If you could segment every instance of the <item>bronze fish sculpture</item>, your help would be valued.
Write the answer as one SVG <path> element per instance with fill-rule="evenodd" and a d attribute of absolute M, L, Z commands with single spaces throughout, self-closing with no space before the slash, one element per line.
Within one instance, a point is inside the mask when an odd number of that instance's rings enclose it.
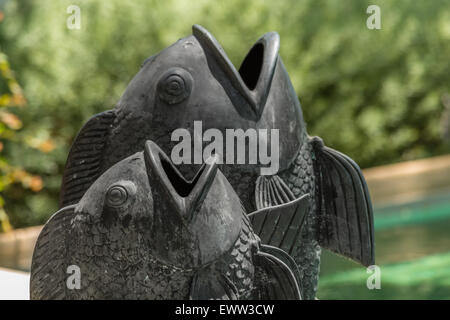
<path fill-rule="evenodd" d="M 147 59 L 130 83 L 114 109 L 106 111 L 91 118 L 80 131 L 69 154 L 64 174 L 60 199 L 61 207 L 78 202 L 89 187 L 101 174 L 114 164 L 140 150 L 148 139 L 155 141 L 168 155 L 176 144 L 171 138 L 171 133 L 178 128 L 184 128 L 193 133 L 193 121 L 201 121 L 204 130 L 216 129 L 223 133 L 228 129 L 279 130 L 279 171 L 272 175 L 260 175 L 261 164 L 221 164 L 220 169 L 236 191 L 248 212 L 288 202 L 307 194 L 311 194 L 309 211 L 302 234 L 284 248 L 299 264 L 306 299 L 314 299 L 317 290 L 320 256 L 322 247 L 366 265 L 374 264 L 374 240 L 372 207 L 366 183 L 358 164 L 344 154 L 325 146 L 320 138 L 308 136 L 300 104 L 278 51 L 281 42 L 277 33 L 270 32 L 262 36 L 251 48 L 237 71 L 216 39 L 204 27 L 193 25 L 193 35 L 182 39 L 159 53 Z M 193 177 L 199 166 L 180 166 L 179 170 L 189 178 Z M 290 221 L 284 221 L 277 228 L 277 240 L 291 227 Z M 258 233 L 268 228 L 273 231 L 273 225 L 259 221 Z M 277 246 L 276 242 L 267 239 L 266 244 Z"/>
<path fill-rule="evenodd" d="M 34 251 L 31 270 L 31 299 L 40 299 L 301 299 L 301 287 L 299 270 L 292 258 L 281 249 L 261 244 L 249 221 L 259 216 L 263 219 L 289 219 L 296 222 L 299 231 L 309 204 L 308 195 L 283 205 L 260 210 L 247 215 L 237 195 L 219 169 L 215 157 L 206 162 L 191 181 L 186 180 L 174 166 L 171 161 L 155 143 L 148 141 L 143 152 L 137 153 L 112 166 L 95 181 L 77 204 L 64 207 L 52 216 L 40 234 Z M 80 284 L 78 288 L 70 288 L 65 281 L 69 276 L 66 269 L 71 266 L 79 268 Z"/>

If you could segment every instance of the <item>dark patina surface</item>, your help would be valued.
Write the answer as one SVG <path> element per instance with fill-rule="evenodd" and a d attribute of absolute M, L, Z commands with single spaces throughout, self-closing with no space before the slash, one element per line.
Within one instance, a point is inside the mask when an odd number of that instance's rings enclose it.
<path fill-rule="evenodd" d="M 223 132 L 228 129 L 279 129 L 280 171 L 273 176 L 259 176 L 260 165 L 221 165 L 220 169 L 237 194 L 247 212 L 283 204 L 309 194 L 309 209 L 301 232 L 289 235 L 286 230 L 296 230 L 296 221 L 285 219 L 253 219 L 256 234 L 261 236 L 262 243 L 280 247 L 294 258 L 299 268 L 304 299 L 314 299 L 317 288 L 321 246 L 366 265 L 374 264 L 374 247 L 372 206 L 363 175 L 355 162 L 345 155 L 325 146 L 320 138 L 308 136 L 299 101 L 278 52 L 280 41 L 276 32 L 267 33 L 259 39 L 251 49 L 238 70 L 232 65 L 222 48 L 210 33 L 202 27 L 195 25 L 191 36 L 184 38 L 145 61 L 140 70 L 130 83 L 115 108 L 97 115 L 90 119 L 81 130 L 72 147 L 66 164 L 60 198 L 61 207 L 78 203 L 92 184 L 111 166 L 143 149 L 147 139 L 154 140 L 168 155 L 177 142 L 171 141 L 171 134 L 175 129 L 184 128 L 193 133 L 193 121 L 202 121 L 204 129 L 214 128 Z M 186 178 L 193 178 L 201 165 L 182 165 L 178 168 Z"/>
<path fill-rule="evenodd" d="M 96 180 L 77 204 L 65 207 L 57 212 L 46 225 L 39 238 L 34 252 L 31 279 L 31 299 L 257 299 L 301 299 L 300 273 L 292 259 L 284 252 L 276 248 L 262 245 L 259 238 L 254 232 L 250 222 L 254 217 L 294 213 L 302 221 L 308 205 L 307 198 L 298 199 L 278 208 L 264 209 L 247 215 L 238 197 L 222 173 L 218 169 L 214 159 L 201 167 L 195 179 L 191 181 L 185 180 L 163 152 L 152 142 L 147 142 L 144 152 L 137 153 L 121 161 L 109 169 Z M 74 264 L 80 269 L 81 283 L 80 288 L 74 290 L 66 285 L 66 267 Z"/>

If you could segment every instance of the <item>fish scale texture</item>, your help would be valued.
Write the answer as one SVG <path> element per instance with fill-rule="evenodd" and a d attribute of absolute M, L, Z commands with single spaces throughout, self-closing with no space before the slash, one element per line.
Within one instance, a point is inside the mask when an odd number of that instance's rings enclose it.
<path fill-rule="evenodd" d="M 297 198 L 308 193 L 310 194 L 310 204 L 309 211 L 306 217 L 304 226 L 301 233 L 301 242 L 293 256 L 299 267 L 301 272 L 304 299 L 314 299 L 317 289 L 319 277 L 320 261 L 321 248 L 315 238 L 317 222 L 316 206 L 316 190 L 317 186 L 314 172 L 313 157 L 313 149 L 307 136 L 303 141 L 307 141 L 301 148 L 295 160 L 289 169 L 279 174 Z"/>
<path fill-rule="evenodd" d="M 236 286 L 238 299 L 250 299 L 254 288 L 254 278 L 255 268 L 253 264 L 253 254 L 257 251 L 259 243 L 259 238 L 254 234 L 250 225 L 250 222 L 246 214 L 243 214 L 243 220 L 242 229 L 239 237 L 228 255 L 224 256 L 221 264 L 221 270 Z"/>
<path fill-rule="evenodd" d="M 84 214 L 77 214 L 72 224 L 68 238 L 71 242 L 68 246 L 68 255 L 74 263 L 80 267 L 81 275 L 81 290 L 67 290 L 68 299 L 183 299 L 189 295 L 190 280 L 193 276 L 193 270 L 184 270 L 159 263 L 154 259 L 144 244 L 144 240 L 140 233 L 127 228 L 123 228 L 119 222 L 107 228 L 102 224 L 100 219 Z"/>
<path fill-rule="evenodd" d="M 142 150 L 149 135 L 147 131 L 151 129 L 149 124 L 145 120 L 145 116 L 140 112 L 125 112 L 119 108 L 114 110 L 116 116 L 110 133 L 108 137 L 104 153 L 109 156 L 104 157 L 101 169 L 102 172 L 106 171 L 109 167 L 132 154 L 133 154 Z"/>
<path fill-rule="evenodd" d="M 68 232 L 68 238 L 66 260 L 68 264 L 74 264 L 80 267 L 81 277 L 81 290 L 66 290 L 66 299 L 188 299 L 196 269 L 183 269 L 165 264 L 157 260 L 146 247 L 144 240 L 139 232 L 135 232 L 131 229 L 123 228 L 120 223 L 112 225 L 107 228 L 97 218 L 83 214 L 77 214 L 73 220 Z M 259 239 L 253 234 L 247 217 L 243 215 L 242 229 L 239 237 L 231 249 L 214 263 L 214 268 L 220 271 L 228 277 L 237 289 L 236 297 L 240 299 L 249 299 L 253 289 L 254 268 L 252 258 Z M 64 283 L 64 277 L 58 280 Z"/>
<path fill-rule="evenodd" d="M 304 290 L 304 299 L 314 299 L 317 288 L 320 263 L 320 247 L 315 239 L 316 229 L 316 187 L 313 163 L 313 149 L 309 142 L 305 142 L 301 148 L 295 160 L 289 169 L 279 174 L 296 197 L 309 193 L 311 197 L 310 207 L 301 236 L 301 243 L 294 257 L 299 266 L 302 273 L 302 279 Z M 154 141 L 163 147 L 164 151 L 169 154 L 172 147 L 177 143 L 170 140 L 171 134 L 166 130 L 160 129 L 160 132 L 155 132 L 152 127 L 156 128 L 164 128 L 161 122 L 164 117 L 154 113 L 151 126 L 145 121 L 146 117 L 140 112 L 126 112 L 121 109 L 114 109 L 115 118 L 110 128 L 110 134 L 102 152 L 109 155 L 103 158 L 101 162 L 94 164 L 101 168 L 89 178 L 89 182 L 93 181 L 97 176 L 127 156 L 141 150 L 149 136 L 149 130 Z M 241 199 L 247 212 L 255 211 L 255 200 L 254 193 L 257 174 L 240 170 L 239 165 L 231 166 L 221 165 L 220 168 Z M 188 178 L 192 178 L 201 165 L 180 165 L 179 170 Z M 70 204 L 80 198 L 83 192 L 74 189 Z M 91 174 L 86 169 L 86 174 Z M 303 141 L 307 141 L 307 136 Z"/>
<path fill-rule="evenodd" d="M 319 276 L 321 248 L 315 238 L 317 221 L 316 206 L 316 186 L 313 161 L 313 149 L 309 141 L 310 139 L 305 132 L 302 146 L 296 158 L 290 168 L 279 174 L 297 198 L 309 193 L 311 197 L 309 210 L 301 236 L 301 243 L 294 256 L 302 274 L 302 279 L 305 299 L 314 299 L 317 289 Z M 131 154 L 138 151 L 145 142 L 146 134 L 141 130 L 135 130 L 135 128 L 144 128 L 149 126 L 142 121 L 145 117 L 119 112 L 115 121 L 114 129 L 110 139 L 120 139 L 122 147 L 130 149 L 126 154 Z M 254 191 L 257 174 L 239 170 L 239 165 L 229 166 L 221 165 L 220 168 L 241 199 L 247 212 L 255 211 Z M 164 146 L 165 152 L 169 152 L 176 142 L 170 141 L 170 134 L 164 131 L 153 133 L 153 135 L 161 138 L 155 140 L 159 145 Z M 200 166 L 196 165 L 185 166 L 181 165 L 178 169 L 188 178 L 192 178 Z M 112 164 L 121 160 L 123 152 L 118 153 L 111 149 L 112 156 L 108 158 L 105 169 Z M 153 121 L 158 124 L 159 117 L 156 116 Z M 161 128 L 165 126 L 155 125 L 155 128 Z M 126 143 L 128 141 L 136 141 L 132 144 Z"/>

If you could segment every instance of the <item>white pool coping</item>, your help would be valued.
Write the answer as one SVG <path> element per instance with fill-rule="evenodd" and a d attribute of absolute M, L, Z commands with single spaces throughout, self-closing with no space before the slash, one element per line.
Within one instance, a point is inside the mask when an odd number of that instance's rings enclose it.
<path fill-rule="evenodd" d="M 0 300 L 29 300 L 29 285 L 30 273 L 24 272 L 8 269 L 0 268 Z"/>

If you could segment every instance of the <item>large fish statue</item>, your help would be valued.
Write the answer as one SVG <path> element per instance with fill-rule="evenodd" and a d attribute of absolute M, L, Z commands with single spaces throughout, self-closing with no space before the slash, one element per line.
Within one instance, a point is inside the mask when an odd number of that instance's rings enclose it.
<path fill-rule="evenodd" d="M 114 109 L 96 115 L 84 125 L 73 144 L 65 167 L 60 198 L 61 207 L 77 203 L 95 180 L 112 165 L 142 149 L 146 139 L 154 140 L 168 155 L 179 141 L 172 141 L 171 133 L 180 128 L 186 129 L 195 137 L 195 121 L 201 122 L 203 131 L 214 128 L 225 135 L 227 129 L 258 130 L 267 130 L 267 142 L 272 140 L 271 130 L 278 130 L 279 136 L 278 150 L 279 171 L 272 175 L 260 175 L 263 164 L 223 164 L 219 167 L 238 194 L 248 212 L 288 202 L 310 193 L 310 207 L 302 234 L 284 247 L 299 265 L 306 299 L 314 299 L 317 290 L 321 251 L 322 247 L 366 265 L 374 264 L 374 240 L 372 207 L 366 183 L 358 164 L 344 154 L 325 146 L 321 138 L 308 136 L 300 104 L 279 54 L 280 39 L 277 33 L 270 32 L 262 36 L 251 48 L 237 71 L 215 38 L 204 27 L 193 25 L 193 35 L 179 40 L 171 46 L 146 60 L 128 86 Z M 282 220 L 276 227 L 277 239 L 292 227 L 289 221 Z M 193 177 L 199 166 L 180 165 L 179 170 L 189 178 Z M 267 228 L 273 231 L 274 225 L 258 220 L 258 232 L 263 232 Z M 273 240 L 267 240 L 267 245 L 277 245 Z"/>
<path fill-rule="evenodd" d="M 308 196 L 301 198 L 280 206 L 259 210 L 248 215 L 230 184 L 218 168 L 215 157 L 202 166 L 193 180 L 186 180 L 157 145 L 148 140 L 143 151 L 134 154 L 114 165 L 99 177 L 90 187 L 79 202 L 61 209 L 50 218 L 38 238 L 32 260 L 30 290 L 32 299 L 262 299 L 301 299 L 301 286 L 299 270 L 293 259 L 281 249 L 261 244 L 250 223 L 250 219 L 269 219 L 273 216 L 277 219 L 289 219 L 296 222 L 299 231 L 309 204 Z M 78 288 L 71 274 L 76 267 L 78 271 Z"/>

